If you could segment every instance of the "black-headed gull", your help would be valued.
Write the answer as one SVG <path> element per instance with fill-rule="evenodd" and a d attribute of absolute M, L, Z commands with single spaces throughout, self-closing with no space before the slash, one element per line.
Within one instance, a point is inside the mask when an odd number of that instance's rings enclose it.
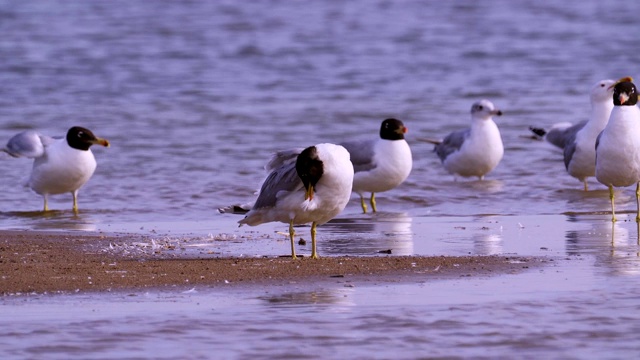
<path fill-rule="evenodd" d="M 364 193 L 371 193 L 370 202 L 373 212 L 377 212 L 375 197 L 375 193 L 391 190 L 405 181 L 412 169 L 412 154 L 409 146 L 404 137 L 407 130 L 402 121 L 391 118 L 383 121 L 380 130 L 380 137 L 376 139 L 350 141 L 341 143 L 350 153 L 355 173 L 353 187 L 353 191 L 359 195 L 363 212 L 367 213 L 367 206 L 364 199 Z"/>
<path fill-rule="evenodd" d="M 593 85 L 590 92 L 591 113 L 588 120 L 570 126 L 565 123 L 555 124 L 548 132 L 540 128 L 529 128 L 536 134 L 544 137 L 547 141 L 556 146 L 563 149 L 564 163 L 568 173 L 582 182 L 585 191 L 588 191 L 588 185 L 587 178 L 595 176 L 595 142 L 597 137 L 609 121 L 609 117 L 614 105 L 612 100 L 613 86 L 616 82 L 633 81 L 629 76 L 616 81 L 608 79 L 600 81 Z"/>
<path fill-rule="evenodd" d="M 612 216 L 612 221 L 616 222 L 614 203 L 614 187 L 626 187 L 637 183 L 636 196 L 638 211 L 635 221 L 640 222 L 640 110 L 637 106 L 638 96 L 636 87 L 632 82 L 624 81 L 615 84 L 613 95 L 614 106 L 607 125 L 597 138 L 596 145 L 596 156 L 595 175 L 597 180 L 609 188 Z"/>
<path fill-rule="evenodd" d="M 73 197 L 73 211 L 78 212 L 77 196 L 78 190 L 89 180 L 96 168 L 96 160 L 90 149 L 92 145 L 97 144 L 108 147 L 109 141 L 97 137 L 88 129 L 76 126 L 69 129 L 65 137 L 55 138 L 41 135 L 32 130 L 23 131 L 10 139 L 3 151 L 14 157 L 25 157 L 34 159 L 32 170 L 30 176 L 25 185 L 44 197 L 44 211 L 48 211 L 48 196 L 70 192 Z"/>
<path fill-rule="evenodd" d="M 253 226 L 268 222 L 278 221 L 289 224 L 289 230 L 292 258 L 296 258 L 294 242 L 295 232 L 293 226 L 299 224 L 311 223 L 312 258 L 317 258 L 316 241 L 316 226 L 326 223 L 342 211 L 348 203 L 352 189 L 354 172 L 349 153 L 343 146 L 327 143 L 322 143 L 307 148 L 295 155 L 294 151 L 289 152 L 290 156 L 277 156 L 267 165 L 274 168 L 263 182 L 257 200 L 244 219 L 239 221 L 240 225 L 246 224 Z"/>

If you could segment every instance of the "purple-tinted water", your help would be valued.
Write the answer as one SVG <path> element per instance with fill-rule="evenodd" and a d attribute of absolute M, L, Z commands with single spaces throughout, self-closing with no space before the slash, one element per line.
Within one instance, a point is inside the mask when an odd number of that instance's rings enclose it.
<path fill-rule="evenodd" d="M 72 358 L 351 357 L 374 358 L 436 356 L 491 357 L 621 358 L 638 355 L 638 230 L 631 213 L 636 203 L 631 189 L 618 191 L 616 200 L 622 220 L 613 227 L 609 221 L 607 191 L 593 180 L 589 194 L 581 191 L 581 183 L 565 174 L 560 153 L 547 144 L 522 138 L 529 126 L 587 119 L 589 109 L 588 90 L 598 79 L 639 76 L 640 45 L 635 36 L 640 3 L 614 7 L 599 1 L 534 2 L 493 0 L 444 2 L 338 1 L 312 2 L 259 1 L 175 2 L 156 1 L 64 2 L 60 1 L 0 2 L 0 143 L 25 127 L 60 136 L 72 125 L 83 125 L 111 141 L 113 147 L 95 149 L 99 170 L 80 193 L 80 215 L 72 215 L 70 195 L 54 197 L 49 205 L 58 211 L 42 216 L 40 197 L 19 186 L 31 167 L 30 161 L 0 156 L 0 226 L 4 229 L 101 231 L 149 234 L 156 241 L 182 241 L 186 246 L 180 254 L 205 256 L 212 249 L 219 254 L 249 256 L 287 253 L 286 224 L 269 224 L 254 228 L 236 228 L 237 216 L 216 213 L 217 207 L 249 201 L 264 175 L 262 167 L 273 150 L 377 135 L 381 120 L 393 116 L 405 121 L 415 161 L 411 177 L 398 189 L 377 195 L 380 214 L 362 216 L 356 198 L 336 220 L 319 228 L 320 255 L 369 255 L 388 248 L 395 254 L 506 254 L 549 256 L 555 265 L 517 275 L 402 284 L 368 283 L 345 289 L 344 284 L 299 284 L 273 289 L 203 289 L 112 295 L 80 294 L 19 296 L 2 298 L 0 353 L 3 358 Z M 484 182 L 456 181 L 442 169 L 431 147 L 417 138 L 439 137 L 468 124 L 471 102 L 487 97 L 506 113 L 497 119 L 505 145 L 505 158 Z M 147 251 L 146 244 L 136 244 L 126 251 Z"/>

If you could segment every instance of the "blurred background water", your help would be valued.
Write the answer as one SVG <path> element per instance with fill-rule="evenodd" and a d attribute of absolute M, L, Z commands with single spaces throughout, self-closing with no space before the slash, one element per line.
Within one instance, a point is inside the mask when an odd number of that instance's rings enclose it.
<path fill-rule="evenodd" d="M 53 196 L 49 206 L 57 211 L 41 215 L 42 199 L 20 185 L 31 167 L 31 161 L 0 156 L 0 226 L 5 229 L 81 230 L 190 233 L 195 236 L 232 232 L 240 236 L 250 229 L 236 229 L 237 216 L 217 214 L 217 207 L 249 201 L 265 173 L 262 168 L 272 151 L 288 148 L 377 136 L 382 119 L 395 116 L 406 123 L 415 163 L 411 176 L 401 187 L 377 196 L 381 215 L 362 215 L 356 197 L 334 222 L 319 228 L 320 254 L 368 254 L 389 246 L 398 254 L 480 254 L 514 252 L 537 256 L 548 241 L 556 250 L 555 255 L 589 255 L 588 288 L 600 294 L 611 306 L 637 313 L 640 303 L 628 297 L 638 293 L 626 280 L 637 280 L 637 230 L 634 224 L 622 222 L 614 237 L 606 212 L 609 206 L 606 189 L 591 179 L 591 192 L 583 193 L 581 183 L 565 174 L 560 152 L 547 144 L 527 139 L 529 125 L 548 126 L 559 121 L 579 122 L 589 116 L 589 88 L 599 79 L 639 76 L 640 44 L 637 37 L 640 2 L 616 7 L 598 0 L 542 1 L 289 1 L 0 1 L 0 143 L 22 129 L 35 129 L 47 135 L 63 135 L 69 127 L 80 124 L 111 141 L 111 148 L 93 149 L 99 164 L 95 175 L 79 193 L 80 215 L 71 214 L 71 195 Z M 594 349 L 616 348 L 619 356 L 638 352 L 623 334 L 637 333 L 637 325 L 630 324 L 598 334 L 613 343 L 583 341 L 604 307 L 590 306 L 590 292 L 581 292 L 569 302 L 563 292 L 522 305 L 519 297 L 507 306 L 498 299 L 497 291 L 484 300 L 465 298 L 474 304 L 453 309 L 446 303 L 408 304 L 394 315 L 401 317 L 436 309 L 452 315 L 468 314 L 477 331 L 456 333 L 447 322 L 397 322 L 394 331 L 406 328 L 405 340 L 391 341 L 367 333 L 368 314 L 381 309 L 363 306 L 353 317 L 333 316 L 336 325 L 356 321 L 355 332 L 386 345 L 412 346 L 420 342 L 409 333 L 431 329 L 452 347 L 467 346 L 466 355 L 485 356 L 474 351 L 521 333 L 523 341 L 496 347 L 507 353 L 533 349 L 540 340 L 527 325 L 535 319 L 539 328 L 551 328 L 571 310 L 581 319 L 549 336 L 561 340 L 574 333 L 573 343 L 588 358 Z M 457 180 L 445 172 L 429 145 L 417 139 L 439 137 L 468 125 L 471 104 L 482 97 L 493 101 L 505 114 L 497 120 L 505 145 L 504 161 L 483 181 Z M 246 301 L 247 313 L 277 327 L 299 314 L 272 310 L 267 316 Z M 622 213 L 636 208 L 632 190 L 620 191 L 616 200 Z M 482 304 L 492 307 L 494 318 L 522 319 L 522 324 L 502 333 L 505 322 L 488 320 Z M 378 350 L 354 354 L 365 357 L 396 357 L 396 352 Z M 271 234 L 287 225 L 272 224 L 251 230 Z M 91 354 L 81 345 L 63 355 L 85 357 Z M 309 347 L 315 349 L 334 342 L 319 335 Z M 245 327 L 226 339 L 230 341 L 255 333 Z M 513 247 L 520 228 L 527 229 L 526 242 Z M 480 333 L 479 343 L 471 346 L 463 339 Z M 615 313 L 602 322 L 618 324 L 622 316 Z M 280 247 L 260 253 L 286 253 L 286 241 Z M 233 312 L 214 326 L 229 326 Z M 613 257 L 610 242 L 624 246 Z M 600 267 L 615 269 L 623 264 L 624 271 L 599 272 Z M 551 301 L 555 311 L 536 311 Z M 444 292 L 455 297 L 457 286 L 453 285 Z M 274 339 L 268 337 L 255 345 L 261 348 Z M 186 315 L 180 324 L 186 329 L 191 318 Z M 553 341 L 544 351 L 562 347 Z M 30 354 L 42 355 L 46 346 Z M 503 233 L 506 223 L 514 233 Z"/>
<path fill-rule="evenodd" d="M 87 222 L 104 223 L 185 220 L 218 220 L 217 207 L 250 200 L 264 174 L 262 168 L 271 153 L 284 148 L 378 136 L 379 125 L 385 117 L 397 117 L 406 123 L 415 161 L 411 177 L 399 189 L 380 195 L 380 210 L 410 209 L 419 215 L 496 214 L 557 214 L 569 211 L 606 210 L 606 200 L 580 193 L 580 183 L 565 174 L 559 153 L 546 144 L 523 139 L 529 125 L 547 126 L 558 121 L 581 121 L 589 115 L 588 89 L 598 80 L 637 74 L 640 44 L 634 35 L 635 11 L 614 11 L 599 1 L 552 2 L 500 1 L 435 3 L 415 1 L 294 2 L 262 1 L 241 4 L 231 1 L 202 2 L 124 1 L 96 2 L 0 2 L 0 83 L 0 138 L 3 142 L 27 127 L 49 135 L 63 135 L 72 125 L 81 125 L 110 140 L 113 147 L 94 149 L 99 165 L 95 175 L 80 193 L 80 208 Z M 468 125 L 470 105 L 479 98 L 490 98 L 506 115 L 497 119 L 506 148 L 504 160 L 485 182 L 457 181 L 443 170 L 430 145 L 415 139 L 441 136 Z M 39 211 L 42 198 L 19 186 L 30 170 L 31 161 L 3 157 L 0 162 L 3 176 L 0 209 L 5 226 L 32 226 L 14 212 Z M 53 197 L 52 209 L 67 210 L 71 207 L 68 195 Z M 355 200 L 344 214 L 359 213 Z"/>

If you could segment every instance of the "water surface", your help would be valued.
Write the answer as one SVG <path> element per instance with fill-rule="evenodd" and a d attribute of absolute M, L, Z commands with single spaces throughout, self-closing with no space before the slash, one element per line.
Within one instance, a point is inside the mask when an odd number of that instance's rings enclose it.
<path fill-rule="evenodd" d="M 410 178 L 397 189 L 377 196 L 380 214 L 362 215 L 356 198 L 337 219 L 319 228 L 320 255 L 373 255 L 390 248 L 393 255 L 513 254 L 554 258 L 555 265 L 517 275 L 404 284 L 299 284 L 273 289 L 177 289 L 173 292 L 17 296 L 3 299 L 0 339 L 3 358 L 132 358 L 153 355 L 158 358 L 263 357 L 410 357 L 425 356 L 607 358 L 638 357 L 638 231 L 634 219 L 635 198 L 632 189 L 619 190 L 616 199 L 621 221 L 611 226 L 606 189 L 592 180 L 590 193 L 565 173 L 559 150 L 526 138 L 528 126 L 587 119 L 589 111 L 588 89 L 599 79 L 639 76 L 640 44 L 635 35 L 640 4 L 611 7 L 599 1 L 534 2 L 522 1 L 391 2 L 387 1 L 312 2 L 256 1 L 179 2 L 118 0 L 107 2 L 0 1 L 0 142 L 29 127 L 50 135 L 61 135 L 72 125 L 83 125 L 111 141 L 112 148 L 94 150 L 99 166 L 93 178 L 80 192 L 80 215 L 71 213 L 71 196 L 53 196 L 49 206 L 57 211 L 41 214 L 42 199 L 20 185 L 31 167 L 30 161 L 0 156 L 0 226 L 4 229 L 123 232 L 148 235 L 158 241 L 188 240 L 184 255 L 205 254 L 211 249 L 223 255 L 246 256 L 287 254 L 286 225 L 269 224 L 254 228 L 236 228 L 238 216 L 217 213 L 217 207 L 249 201 L 264 174 L 262 167 L 273 150 L 376 136 L 382 119 L 393 116 L 406 122 L 415 164 Z M 487 97 L 505 112 L 497 121 L 505 144 L 505 159 L 484 181 L 455 179 L 443 170 L 430 145 L 417 141 L 467 126 L 472 102 Z"/>

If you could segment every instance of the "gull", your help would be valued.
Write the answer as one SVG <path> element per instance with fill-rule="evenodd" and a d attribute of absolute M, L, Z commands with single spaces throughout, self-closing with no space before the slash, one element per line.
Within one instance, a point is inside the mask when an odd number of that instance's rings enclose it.
<path fill-rule="evenodd" d="M 633 81 L 629 76 L 616 81 L 608 79 L 600 81 L 593 85 L 590 92 L 591 112 L 588 120 L 570 126 L 565 123 L 555 124 L 547 133 L 544 129 L 531 127 L 531 131 L 540 136 L 544 136 L 547 141 L 563 150 L 565 167 L 568 173 L 583 183 L 584 191 L 588 191 L 587 177 L 595 176 L 595 142 L 597 137 L 609 121 L 609 117 L 614 105 L 612 99 L 614 85 L 618 82 Z"/>
<path fill-rule="evenodd" d="M 32 170 L 30 176 L 25 185 L 44 197 L 44 211 L 48 211 L 48 196 L 70 192 L 73 197 L 73 211 L 78 212 L 77 196 L 79 188 L 87 182 L 94 172 L 97 164 L 93 154 L 90 149 L 92 145 L 97 144 L 108 147 L 109 141 L 96 137 L 89 129 L 76 126 L 69 129 L 65 138 L 54 138 L 42 135 L 32 130 L 24 131 L 13 136 L 8 142 L 3 151 L 14 157 L 24 157 L 34 159 Z"/>
<path fill-rule="evenodd" d="M 363 212 L 367 213 L 367 206 L 364 199 L 364 192 L 371 193 L 370 203 L 373 212 L 377 212 L 375 197 L 375 193 L 391 190 L 405 181 L 412 169 L 412 156 L 410 148 L 404 137 L 407 130 L 402 121 L 391 118 L 383 121 L 380 130 L 380 137 L 376 139 L 350 141 L 341 143 L 350 153 L 355 172 L 353 186 L 353 191 L 359 195 Z"/>
<path fill-rule="evenodd" d="M 446 136 L 443 140 L 425 140 L 436 145 L 434 150 L 440 159 L 446 170 L 450 173 L 466 177 L 477 176 L 481 181 L 486 174 L 495 168 L 503 157 L 504 150 L 500 132 L 492 117 L 502 115 L 501 111 L 495 108 L 494 104 L 488 100 L 484 99 L 473 104 L 471 108 L 471 128 L 455 131 Z"/>
<path fill-rule="evenodd" d="M 291 243 L 292 258 L 296 260 L 294 241 L 295 231 L 293 226 L 297 224 L 303 224 L 311 222 L 312 258 L 318 258 L 316 247 L 316 227 L 329 221 L 342 211 L 348 203 L 352 189 L 354 172 L 349 153 L 343 146 L 327 143 L 323 143 L 308 147 L 296 154 L 296 149 L 276 154 L 266 167 L 273 169 L 262 184 L 257 200 L 244 219 L 239 221 L 240 227 L 244 224 L 253 226 L 269 222 L 277 221 L 289 224 L 289 235 Z"/>
<path fill-rule="evenodd" d="M 626 187 L 637 183 L 636 196 L 638 211 L 635 221 L 640 222 L 640 110 L 637 106 L 637 89 L 631 81 L 623 81 L 614 84 L 613 99 L 614 107 L 611 113 L 608 123 L 598 137 L 596 141 L 596 156 L 595 175 L 597 180 L 609 188 L 612 216 L 612 221 L 616 222 L 614 203 L 614 187 Z"/>

